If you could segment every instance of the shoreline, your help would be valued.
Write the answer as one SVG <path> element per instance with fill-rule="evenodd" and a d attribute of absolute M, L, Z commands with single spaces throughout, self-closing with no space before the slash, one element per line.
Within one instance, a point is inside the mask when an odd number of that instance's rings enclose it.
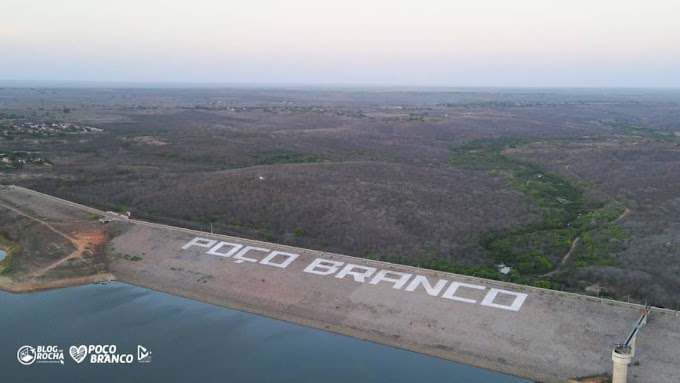
<path fill-rule="evenodd" d="M 111 280 L 284 321 L 540 382 L 563 383 L 575 377 L 592 376 L 611 370 L 611 346 L 626 337 L 643 306 L 635 304 L 390 263 L 215 234 L 130 219 L 120 219 L 108 224 L 118 234 L 109 240 L 106 261 L 108 273 L 45 283 L 16 282 L 9 292 L 30 292 Z M 680 381 L 680 367 L 669 356 L 680 342 L 680 318 L 677 311 L 653 307 L 649 323 L 642 332 L 637 360 L 642 364 L 629 379 L 629 383 L 657 381 L 661 375 L 670 382 Z M 76 217 L 96 210 L 18 187 L 10 193 L 17 200 L 30 199 L 32 208 L 49 212 L 53 208 Z M 6 277 L 0 277 L 0 289 L 7 291 Z"/>
<path fill-rule="evenodd" d="M 286 322 L 349 337 L 434 357 L 500 373 L 534 381 L 538 383 L 539 381 L 523 375 L 518 371 L 513 372 L 499 370 L 498 365 L 483 363 L 483 361 L 474 355 L 458 354 L 455 359 L 445 352 L 435 353 L 423 348 L 409 347 L 398 341 L 376 334 L 365 333 L 361 329 L 351 328 L 329 324 L 315 320 L 280 312 L 273 313 L 265 309 L 245 304 L 240 304 L 236 302 L 228 302 L 219 298 L 211 298 L 194 294 L 187 290 L 160 288 L 152 284 L 148 284 L 123 278 L 115 281 L 175 296 L 207 303 L 226 308 Z"/>
<path fill-rule="evenodd" d="M 160 287 L 152 283 L 146 283 L 142 280 L 131 278 L 119 278 L 112 274 L 101 274 L 97 276 L 73 278 L 45 283 L 17 282 L 9 284 L 5 281 L 6 277 L 0 277 L 0 291 L 15 294 L 28 294 L 113 281 L 143 288 L 154 291 L 247 313 L 332 333 L 421 354 L 504 374 L 531 380 L 533 378 L 525 376 L 516 370 L 510 371 L 499 369 L 497 364 L 485 363 L 478 356 L 459 353 L 454 359 L 446 352 L 433 352 L 415 347 L 409 347 L 398 341 L 376 334 L 365 333 L 360 329 L 327 324 L 319 321 L 281 312 L 271 312 L 260 307 L 228 301 L 215 297 L 210 297 L 191 293 L 191 291 L 176 288 Z"/>
<path fill-rule="evenodd" d="M 46 282 L 26 281 L 16 281 L 12 280 L 8 277 L 0 276 L 0 291 L 15 294 L 27 294 L 44 291 L 55 290 L 63 288 L 85 285 L 117 280 L 117 279 L 112 273 L 104 273 L 91 276 L 77 277 Z"/>
<path fill-rule="evenodd" d="M 283 312 L 272 312 L 260 307 L 226 300 L 222 298 L 197 294 L 185 289 L 175 288 L 145 282 L 140 279 L 124 277 L 120 278 L 108 273 L 87 277 L 72 278 L 40 284 L 25 282 L 15 282 L 15 287 L 9 287 L 5 282 L 6 277 L 0 278 L 0 291 L 15 294 L 28 294 L 113 281 L 143 288 L 150 290 L 226 308 L 286 322 L 336 334 L 421 354 L 504 374 L 530 380 L 536 383 L 553 381 L 554 377 L 534 372 L 528 372 L 503 363 L 488 361 L 485 356 L 459 351 L 453 353 L 434 350 L 416 345 L 408 345 L 378 332 L 368 333 L 361 329 L 329 324 L 319 321 Z M 570 378 L 559 382 L 578 382 L 581 378 Z"/>

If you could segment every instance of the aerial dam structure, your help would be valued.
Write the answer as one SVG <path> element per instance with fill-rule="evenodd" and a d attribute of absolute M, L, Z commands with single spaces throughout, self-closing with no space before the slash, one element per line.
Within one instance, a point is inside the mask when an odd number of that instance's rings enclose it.
<path fill-rule="evenodd" d="M 84 277 L 63 281 L 59 286 L 111 279 L 350 336 L 543 382 L 562 383 L 581 377 L 610 375 L 616 383 L 680 383 L 680 318 L 677 311 L 454 274 L 312 250 L 151 223 L 116 215 L 18 187 L 0 189 L 0 212 L 37 220 L 76 241 L 93 230 L 106 230 L 103 268 Z M 39 277 L 27 272 L 12 278 L 0 277 L 0 289 L 17 292 L 55 287 L 60 274 L 41 273 Z M 60 264 L 81 265 L 75 257 Z M 88 220 L 87 215 L 98 215 L 106 220 Z"/>

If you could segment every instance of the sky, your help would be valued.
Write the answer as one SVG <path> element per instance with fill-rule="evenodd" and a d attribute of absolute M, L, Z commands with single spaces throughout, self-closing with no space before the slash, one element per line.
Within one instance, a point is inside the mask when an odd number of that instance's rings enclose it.
<path fill-rule="evenodd" d="M 357 85 L 548 87 L 680 87 L 680 0 L 421 0 L 417 1 L 379 0 L 2 0 L 0 19 L 0 80 L 242 83 L 246 84 Z"/>

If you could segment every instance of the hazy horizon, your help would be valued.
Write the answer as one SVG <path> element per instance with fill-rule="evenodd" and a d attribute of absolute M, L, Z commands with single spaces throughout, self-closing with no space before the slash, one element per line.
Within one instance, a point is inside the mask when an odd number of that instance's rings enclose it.
<path fill-rule="evenodd" d="M 329 1 L 293 0 L 285 3 L 266 0 L 243 2 L 154 0 L 101 3 L 79 0 L 33 1 L 7 0 L 4 5 L 0 34 L 0 49 L 4 53 L 0 65 L 0 81 L 92 82 L 119 83 L 230 84 L 244 86 L 354 86 L 526 88 L 680 88 L 680 24 L 675 20 L 680 11 L 680 3 L 667 0 L 590 1 L 484 0 L 473 3 L 435 0 L 417 3 L 402 1 Z"/>
<path fill-rule="evenodd" d="M 549 91 L 562 92 L 581 91 L 587 93 L 591 91 L 637 91 L 680 92 L 680 86 L 539 86 L 473 86 L 403 84 L 339 83 L 300 83 L 278 82 L 217 82 L 211 81 L 195 82 L 173 81 L 106 81 L 54 80 L 12 80 L 0 79 L 0 88 L 14 88 L 97 89 L 218 89 L 240 89 L 247 90 L 270 89 L 310 91 L 319 90 L 358 91 L 383 91 L 464 92 L 469 91 L 474 92 L 501 91 L 510 93 L 526 91 L 530 92 Z"/>

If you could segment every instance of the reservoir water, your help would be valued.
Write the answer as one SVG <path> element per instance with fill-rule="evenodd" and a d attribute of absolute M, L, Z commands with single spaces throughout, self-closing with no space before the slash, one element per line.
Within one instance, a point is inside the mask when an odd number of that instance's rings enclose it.
<path fill-rule="evenodd" d="M 4 258 L 5 258 L 7 254 L 5 250 L 0 249 L 0 261 L 4 260 Z"/>
<path fill-rule="evenodd" d="M 39 293 L 15 295 L 0 291 L 0 375 L 3 382 L 158 382 L 339 382 L 516 383 L 529 381 L 494 372 L 292 324 L 120 283 L 114 282 L 105 285 L 89 285 Z M 131 364 L 103 365 L 90 364 L 88 358 L 79 365 L 69 355 L 70 345 L 116 345 L 118 353 L 134 353 L 135 361 Z M 64 350 L 64 364 L 41 364 L 21 365 L 17 359 L 17 350 L 24 345 L 55 345 Z M 151 354 L 149 363 L 137 363 L 137 345 L 143 345 Z"/>

